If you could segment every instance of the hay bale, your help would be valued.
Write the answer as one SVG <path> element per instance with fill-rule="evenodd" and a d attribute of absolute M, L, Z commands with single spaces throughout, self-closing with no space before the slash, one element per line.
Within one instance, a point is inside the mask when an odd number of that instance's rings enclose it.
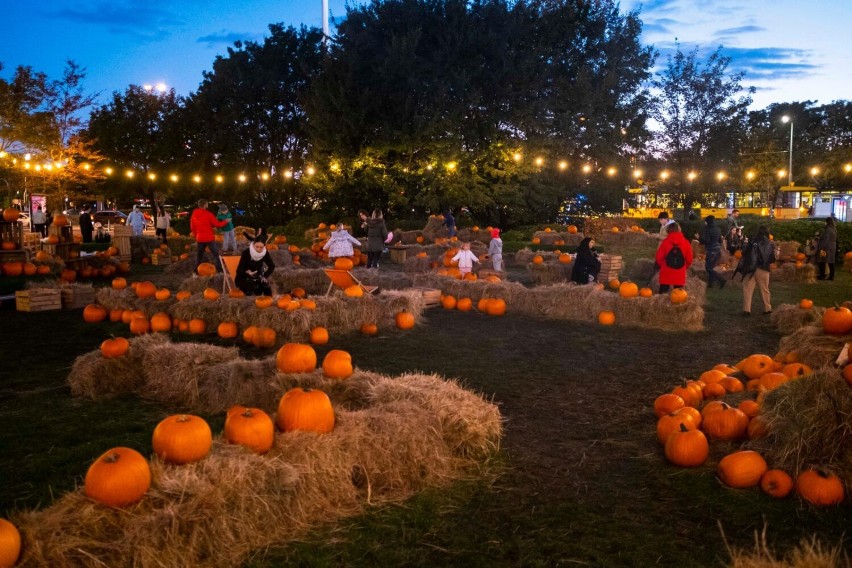
<path fill-rule="evenodd" d="M 648 282 L 653 278 L 656 272 L 656 263 L 655 259 L 645 258 L 638 258 L 633 261 L 625 271 L 625 274 L 630 280 L 638 282 Z"/>
<path fill-rule="evenodd" d="M 421 257 L 414 256 L 410 257 L 407 257 L 403 267 L 403 272 L 408 273 L 416 272 L 419 273 L 424 273 L 430 271 L 432 268 L 432 264 L 434 260 L 427 257 Z"/>
<path fill-rule="evenodd" d="M 485 229 L 475 228 L 465 228 L 457 231 L 457 236 L 460 241 L 467 241 L 472 243 L 479 242 L 485 244 L 486 248 L 491 239 L 490 232 Z"/>
<path fill-rule="evenodd" d="M 95 505 L 78 490 L 67 494 L 46 510 L 18 514 L 14 519 L 27 541 L 22 565 L 140 566 L 238 566 L 253 550 L 295 539 L 317 525 L 363 512 L 370 507 L 403 500 L 419 491 L 475 472 L 498 450 L 503 427 L 498 409 L 480 397 L 436 376 L 410 374 L 394 377 L 366 373 L 343 381 L 320 381 L 329 387 L 337 422 L 334 432 L 324 435 L 302 432 L 278 434 L 272 450 L 263 457 L 216 439 L 209 455 L 198 463 L 175 467 L 152 458 L 152 487 L 140 504 L 121 510 Z M 273 396 L 257 406 L 274 409 L 281 392 L 270 391 Z M 306 385 L 316 385 L 319 381 L 293 374 Z M 266 379 L 251 372 L 254 382 Z"/>
<path fill-rule="evenodd" d="M 774 308 L 770 317 L 773 325 L 784 335 L 788 335 L 794 332 L 803 326 L 820 322 L 826 308 L 816 307 L 809 309 L 802 309 L 798 305 L 790 304 L 783 304 Z"/>
<path fill-rule="evenodd" d="M 558 262 L 544 262 L 540 264 L 530 263 L 527 267 L 532 282 L 538 284 L 546 285 L 556 283 L 563 283 L 571 280 L 571 276 L 573 264 L 565 264 Z"/>
<path fill-rule="evenodd" d="M 795 261 L 795 255 L 800 252 L 801 244 L 797 241 L 775 241 L 774 243 L 777 250 L 776 258 L 782 261 Z"/>
<path fill-rule="evenodd" d="M 417 244 L 417 238 L 420 237 L 426 238 L 421 230 L 414 230 L 410 231 L 394 231 L 394 238 L 395 244 L 412 245 Z"/>
<path fill-rule="evenodd" d="M 448 229 L 443 224 L 443 217 L 429 216 L 426 226 L 422 229 L 421 233 L 428 241 L 433 242 L 439 237 L 448 238 L 449 234 Z"/>
<path fill-rule="evenodd" d="M 526 266 L 531 263 L 534 256 L 539 253 L 535 252 L 528 248 L 525 248 L 516 252 L 512 259 L 512 265 L 517 266 Z M 504 261 L 507 261 L 507 257 L 508 256 L 504 255 Z"/>
<path fill-rule="evenodd" d="M 800 327 L 790 334 L 782 338 L 779 345 L 779 351 L 784 352 L 797 351 L 800 360 L 813 368 L 818 368 L 832 366 L 846 343 L 852 342 L 852 334 L 841 336 L 825 334 L 822 328 L 821 322 L 811 324 Z"/>
<path fill-rule="evenodd" d="M 130 349 L 124 357 L 105 360 L 99 349 L 77 357 L 72 365 L 71 371 L 67 380 L 73 395 L 98 400 L 107 399 L 125 394 L 138 392 L 145 382 L 144 356 L 147 351 L 161 345 L 168 343 L 168 338 L 161 334 L 150 334 L 130 339 Z"/>
<path fill-rule="evenodd" d="M 848 488 L 852 485 L 852 423 L 849 419 L 852 414 L 852 391 L 836 368 L 824 367 L 812 374 L 798 380 L 790 381 L 767 393 L 761 407 L 761 417 L 766 422 L 769 434 L 764 438 L 751 441 L 750 447 L 760 452 L 773 466 L 786 470 L 794 476 L 807 467 L 818 467 L 837 474 Z"/>

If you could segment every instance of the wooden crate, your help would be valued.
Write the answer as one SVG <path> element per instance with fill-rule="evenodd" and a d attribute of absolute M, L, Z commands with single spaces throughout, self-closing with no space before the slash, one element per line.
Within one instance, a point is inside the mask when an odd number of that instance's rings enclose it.
<path fill-rule="evenodd" d="M 412 287 L 411 290 L 421 293 L 426 307 L 431 307 L 441 305 L 441 290 L 432 288 L 418 287 Z"/>
<path fill-rule="evenodd" d="M 61 290 L 61 301 L 63 309 L 69 309 L 82 308 L 89 304 L 95 303 L 95 292 L 93 286 L 69 286 Z"/>
<path fill-rule="evenodd" d="M 121 225 L 117 225 L 113 227 L 112 246 L 118 249 L 118 258 L 120 262 L 130 262 L 131 258 L 131 244 L 130 240 L 132 233 L 132 228 Z"/>
<path fill-rule="evenodd" d="M 48 236 L 55 236 L 59 239 L 59 243 L 65 244 L 66 243 L 74 243 L 73 234 L 73 228 L 70 226 L 62 226 L 50 225 L 48 228 Z"/>
<path fill-rule="evenodd" d="M 151 264 L 158 266 L 164 266 L 169 265 L 172 263 L 170 254 L 157 254 L 151 256 Z"/>
<path fill-rule="evenodd" d="M 390 261 L 397 264 L 404 264 L 406 260 L 407 254 L 407 247 L 401 246 L 393 246 L 389 247 Z"/>
<path fill-rule="evenodd" d="M 54 244 L 43 244 L 42 249 L 52 255 L 65 261 L 80 258 L 80 252 L 81 246 L 79 243 L 67 242 L 66 243 Z"/>
<path fill-rule="evenodd" d="M 15 243 L 15 248 L 20 250 L 23 246 L 23 224 L 19 221 L 10 222 L 0 221 L 0 241 L 4 242 L 10 242 Z"/>
<path fill-rule="evenodd" d="M 23 248 L 28 249 L 34 252 L 34 251 L 40 247 L 42 238 L 40 233 L 26 232 L 23 235 L 23 242 L 22 244 Z"/>
<path fill-rule="evenodd" d="M 29 252 L 25 249 L 21 250 L 5 251 L 0 251 L 0 263 L 7 262 L 29 262 Z"/>
<path fill-rule="evenodd" d="M 19 311 L 32 312 L 52 310 L 58 310 L 62 308 L 62 304 L 61 293 L 59 289 L 33 289 L 18 291 L 15 293 L 16 303 L 16 309 Z"/>

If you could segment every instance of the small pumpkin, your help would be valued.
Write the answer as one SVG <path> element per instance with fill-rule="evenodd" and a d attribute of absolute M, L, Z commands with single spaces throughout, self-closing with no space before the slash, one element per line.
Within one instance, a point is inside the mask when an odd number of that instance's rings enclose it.
<path fill-rule="evenodd" d="M 274 423 L 267 413 L 258 408 L 232 407 L 227 414 L 224 426 L 224 437 L 228 443 L 244 446 L 259 454 L 266 454 L 274 444 Z"/>
<path fill-rule="evenodd" d="M 165 462 L 180 465 L 198 461 L 206 457 L 212 445 L 212 432 L 207 422 L 198 416 L 184 414 L 168 416 L 155 427 L 152 438 L 152 446 L 155 453 Z"/>
<path fill-rule="evenodd" d="M 323 360 L 322 367 L 324 375 L 329 378 L 342 379 L 348 378 L 353 372 L 353 368 L 351 356 L 348 352 L 336 349 L 328 352 Z"/>
<path fill-rule="evenodd" d="M 92 323 L 98 323 L 104 321 L 107 317 L 108 314 L 106 308 L 98 304 L 88 304 L 83 311 L 83 318 L 85 322 Z"/>
<path fill-rule="evenodd" d="M 355 298 L 359 298 L 363 296 L 363 290 L 361 286 L 356 284 L 346 287 L 343 292 L 345 296 Z"/>
<path fill-rule="evenodd" d="M 316 345 L 321 345 L 327 343 L 329 340 L 329 335 L 328 330 L 324 327 L 319 326 L 311 329 L 310 334 L 309 340 L 311 344 Z"/>
<path fill-rule="evenodd" d="M 269 296 L 258 296 L 255 300 L 255 306 L 260 309 L 265 309 L 271 307 L 273 304 L 273 298 Z"/>
<path fill-rule="evenodd" d="M 710 437 L 725 440 L 735 440 L 744 436 L 749 422 L 748 417 L 740 410 L 724 403 L 722 403 L 720 410 L 704 415 L 702 428 Z"/>
<path fill-rule="evenodd" d="M 274 347 L 277 339 L 277 334 L 274 328 L 260 326 L 256 329 L 252 339 L 252 342 L 255 347 L 262 348 L 269 348 Z"/>
<path fill-rule="evenodd" d="M 16 564 L 20 556 L 21 550 L 21 538 L 20 533 L 16 527 L 12 523 L 5 519 L 0 519 L 0 568 L 10 568 Z"/>
<path fill-rule="evenodd" d="M 107 359 L 121 357 L 127 353 L 130 345 L 128 340 L 123 337 L 116 337 L 118 338 L 107 339 L 102 342 L 100 348 L 102 356 Z"/>
<path fill-rule="evenodd" d="M 469 312 L 473 307 L 473 301 L 469 298 L 459 298 L 456 304 L 456 309 L 462 312 Z"/>
<path fill-rule="evenodd" d="M 236 338 L 238 334 L 238 326 L 236 322 L 221 322 L 217 327 L 217 333 L 219 337 L 225 339 L 229 339 Z"/>
<path fill-rule="evenodd" d="M 441 301 L 442 307 L 447 310 L 452 310 L 456 308 L 457 301 L 455 297 L 451 295 L 442 296 Z"/>
<path fill-rule="evenodd" d="M 84 494 L 94 500 L 112 507 L 124 507 L 139 501 L 150 488 L 151 480 L 151 471 L 147 460 L 138 452 L 132 449 L 124 447 L 117 447 L 109 450 L 100 456 L 89 468 L 85 477 L 84 486 Z"/>
<path fill-rule="evenodd" d="M 207 329 L 207 324 L 205 320 L 198 318 L 193 318 L 187 322 L 188 330 L 190 334 L 200 335 L 206 333 Z"/>
<path fill-rule="evenodd" d="M 686 290 L 682 288 L 676 288 L 671 291 L 670 296 L 670 302 L 673 304 L 682 304 L 686 302 L 688 298 L 688 294 Z"/>
<path fill-rule="evenodd" d="M 148 333 L 150 330 L 150 323 L 147 317 L 141 316 L 143 317 L 134 316 L 131 320 L 129 326 L 130 332 L 136 335 L 140 335 Z"/>
<path fill-rule="evenodd" d="M 377 324 L 373 323 L 363 323 L 360 328 L 360 332 L 365 335 L 376 335 L 378 332 Z"/>
<path fill-rule="evenodd" d="M 767 355 L 761 354 L 752 354 L 743 361 L 742 372 L 750 379 L 758 379 L 764 374 L 773 370 L 774 366 L 772 358 Z"/>
<path fill-rule="evenodd" d="M 219 292 L 212 288 L 209 287 L 204 289 L 203 293 L 203 297 L 205 300 L 212 301 L 218 300 L 220 296 Z"/>
<path fill-rule="evenodd" d="M 804 298 L 800 300 L 799 306 L 802 310 L 803 309 L 809 310 L 813 308 L 813 301 L 809 299 L 804 299 Z"/>
<path fill-rule="evenodd" d="M 135 293 L 138 298 L 142 299 L 154 297 L 157 291 L 156 285 L 149 281 L 141 281 L 143 282 L 138 282 L 135 288 Z"/>
<path fill-rule="evenodd" d="M 493 298 L 488 304 L 486 308 L 486 314 L 493 316 L 503 316 L 506 312 L 506 303 L 504 299 L 500 298 Z"/>
<path fill-rule="evenodd" d="M 154 295 L 155 299 L 159 301 L 163 301 L 168 299 L 171 295 L 171 292 L 165 288 L 161 288 L 156 291 Z"/>
<path fill-rule="evenodd" d="M 602 325 L 609 326 L 615 324 L 616 318 L 614 311 L 603 310 L 598 315 L 598 322 Z"/>
<path fill-rule="evenodd" d="M 175 297 L 177 301 L 182 301 L 187 299 L 191 297 L 192 293 L 190 291 L 186 290 L 181 290 L 176 293 Z"/>
<path fill-rule="evenodd" d="M 315 389 L 294 388 L 283 395 L 279 402 L 276 420 L 278 426 L 283 432 L 304 431 L 322 433 L 328 433 L 333 431 L 335 423 L 335 417 L 333 407 L 329 398 L 325 392 Z"/>
<path fill-rule="evenodd" d="M 395 315 L 395 322 L 398 328 L 404 330 L 410 329 L 414 327 L 415 323 L 415 319 L 414 315 L 404 309 Z"/>
<path fill-rule="evenodd" d="M 657 437 L 660 444 L 664 446 L 669 436 L 673 433 L 680 431 L 682 425 L 691 430 L 698 429 L 691 414 L 670 413 L 659 418 L 656 428 Z"/>
<path fill-rule="evenodd" d="M 626 281 L 621 283 L 618 289 L 619 295 L 624 298 L 631 298 L 635 297 L 639 295 L 639 289 L 637 285 L 632 282 Z"/>
<path fill-rule="evenodd" d="M 837 475 L 817 469 L 808 469 L 799 474 L 796 480 L 795 487 L 797 493 L 802 499 L 815 506 L 827 506 L 836 505 L 842 502 L 845 498 L 845 493 L 842 481 Z"/>
<path fill-rule="evenodd" d="M 196 269 L 196 273 L 200 276 L 205 277 L 214 276 L 217 271 L 215 264 L 204 262 L 203 263 L 199 263 Z"/>
<path fill-rule="evenodd" d="M 684 407 L 684 401 L 680 396 L 670 393 L 666 393 L 656 398 L 654 402 L 654 411 L 655 415 L 658 419 L 663 416 L 681 408 Z"/>
<path fill-rule="evenodd" d="M 150 330 L 153 332 L 169 332 L 172 328 L 172 323 L 170 315 L 164 312 L 158 312 L 151 317 L 150 322 Z"/>
<path fill-rule="evenodd" d="M 639 296 L 644 298 L 648 298 L 653 297 L 653 292 L 652 288 L 644 287 L 639 290 Z"/>
<path fill-rule="evenodd" d="M 727 455 L 721 459 L 718 465 L 717 472 L 721 481 L 732 488 L 746 488 L 758 485 L 762 477 L 767 472 L 768 467 L 763 457 L 755 451 L 746 450 L 732 453 Z"/>
<path fill-rule="evenodd" d="M 340 257 L 335 259 L 334 264 L 334 268 L 338 270 L 352 270 L 354 266 L 353 262 L 351 259 L 344 257 Z"/>
<path fill-rule="evenodd" d="M 779 469 L 772 469 L 763 474 L 760 481 L 761 490 L 768 495 L 778 499 L 786 498 L 794 488 L 794 482 L 791 476 L 784 471 Z"/>

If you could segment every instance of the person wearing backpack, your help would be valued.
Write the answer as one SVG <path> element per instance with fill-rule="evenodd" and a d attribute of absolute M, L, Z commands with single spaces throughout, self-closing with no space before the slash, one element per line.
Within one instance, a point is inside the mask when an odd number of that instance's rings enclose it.
<path fill-rule="evenodd" d="M 723 288 L 726 282 L 722 277 L 718 275 L 714 269 L 718 263 L 721 256 L 722 237 L 721 232 L 715 221 L 714 215 L 708 215 L 705 219 L 705 229 L 699 237 L 699 242 L 705 246 L 705 268 L 707 272 L 707 289 L 712 288 L 714 279 L 719 281 L 719 287 Z"/>
<path fill-rule="evenodd" d="M 751 308 L 754 289 L 758 287 L 764 306 L 764 314 L 770 314 L 772 310 L 769 283 L 771 265 L 775 259 L 775 252 L 774 245 L 769 238 L 769 230 L 764 224 L 757 228 L 757 234 L 751 243 L 745 250 L 742 258 L 735 271 L 735 276 L 738 272 L 742 275 L 743 289 L 743 315 L 748 317 L 751 313 Z"/>
<path fill-rule="evenodd" d="M 655 258 L 659 271 L 659 293 L 666 293 L 672 288 L 682 288 L 685 284 L 687 270 L 693 260 L 692 246 L 682 233 L 680 227 L 675 221 L 666 226 L 667 235 L 658 248 Z"/>

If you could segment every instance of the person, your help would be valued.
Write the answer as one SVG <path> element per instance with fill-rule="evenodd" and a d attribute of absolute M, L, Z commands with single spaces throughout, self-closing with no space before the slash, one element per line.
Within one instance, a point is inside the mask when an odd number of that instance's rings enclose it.
<path fill-rule="evenodd" d="M 685 284 L 687 271 L 693 260 L 693 255 L 691 243 L 685 237 L 681 231 L 680 227 L 675 221 L 666 226 L 667 236 L 658 248 L 655 257 L 656 263 L 659 269 L 659 293 L 666 293 L 672 288 L 682 288 Z"/>
<path fill-rule="evenodd" d="M 227 252 L 236 253 L 237 247 L 236 248 L 235 227 L 233 221 L 233 216 L 225 203 L 221 203 L 220 202 L 216 219 L 220 221 L 224 220 L 226 223 L 221 229 L 223 236 L 222 251 L 223 253 Z"/>
<path fill-rule="evenodd" d="M 47 236 L 46 235 L 46 217 L 41 205 L 38 205 L 32 216 L 32 231 L 38 233 L 43 237 Z"/>
<path fill-rule="evenodd" d="M 235 274 L 235 285 L 248 296 L 257 295 L 264 295 L 271 296 L 272 292 L 268 279 L 276 267 L 265 245 L 266 233 L 258 232 L 256 238 L 252 241 L 247 249 L 242 252 Z"/>
<path fill-rule="evenodd" d="M 720 259 L 722 241 L 721 232 L 715 221 L 714 215 L 708 215 L 705 219 L 705 227 L 701 234 L 698 238 L 699 242 L 705 246 L 705 268 L 707 272 L 707 289 L 712 288 L 714 280 L 718 280 L 720 289 L 725 286 L 725 280 L 720 276 L 714 270 Z"/>
<path fill-rule="evenodd" d="M 54 216 L 52 212 L 48 210 L 45 214 L 45 227 L 43 232 L 43 236 L 47 236 L 48 228 L 49 227 L 53 224 L 53 218 Z"/>
<path fill-rule="evenodd" d="M 164 208 L 160 207 L 157 214 L 156 221 L 156 236 L 162 237 L 163 244 L 167 244 L 167 236 L 170 225 L 170 214 Z"/>
<path fill-rule="evenodd" d="M 599 260 L 597 252 L 593 250 L 595 245 L 594 239 L 590 237 L 585 237 L 578 246 L 571 276 L 572 281 L 578 284 L 587 284 L 595 281 L 601 268 L 601 261 Z"/>
<path fill-rule="evenodd" d="M 388 230 L 381 211 L 375 208 L 371 217 L 366 221 L 367 233 L 367 247 L 366 247 L 368 259 L 367 268 L 379 268 L 379 262 L 382 253 L 385 247 L 385 240 L 388 236 Z"/>
<path fill-rule="evenodd" d="M 752 299 L 755 287 L 759 288 L 764 307 L 764 315 L 772 312 L 769 284 L 771 265 L 775 259 L 774 246 L 769 237 L 769 230 L 765 225 L 761 225 L 758 229 L 755 237 L 745 251 L 735 271 L 742 275 L 743 287 L 743 315 L 748 317 L 751 313 Z"/>
<path fill-rule="evenodd" d="M 834 280 L 835 270 L 836 247 L 837 235 L 835 218 L 828 217 L 818 244 L 817 262 L 818 272 L 817 280 Z M 828 264 L 829 272 L 826 276 L 826 264 Z"/>
<path fill-rule="evenodd" d="M 729 254 L 734 255 L 736 251 L 741 249 L 743 245 L 742 229 L 740 227 L 732 226 L 726 238 L 726 247 Z"/>
<path fill-rule="evenodd" d="M 93 240 L 93 222 L 89 210 L 89 205 L 83 206 L 81 214 L 79 218 L 79 225 L 83 243 L 91 243 Z"/>
<path fill-rule="evenodd" d="M 738 209 L 734 208 L 731 212 L 727 219 L 728 223 L 729 229 L 735 229 L 733 228 L 741 229 L 741 226 L 739 224 L 738 219 L 740 212 Z"/>
<path fill-rule="evenodd" d="M 470 242 L 464 242 L 461 246 L 460 250 L 450 259 L 454 262 L 457 261 L 461 278 L 463 278 L 472 271 L 473 263 L 479 263 L 479 260 L 470 249 Z"/>
<path fill-rule="evenodd" d="M 328 250 L 329 258 L 332 260 L 342 257 L 352 257 L 354 253 L 353 245 L 360 246 L 361 242 L 350 235 L 342 221 L 337 224 L 337 230 L 333 231 L 330 237 L 323 247 L 323 250 Z"/>
<path fill-rule="evenodd" d="M 137 205 L 134 205 L 132 211 L 128 216 L 126 222 L 132 227 L 132 236 L 142 236 L 146 223 L 145 217 L 139 209 Z"/>
<path fill-rule="evenodd" d="M 670 219 L 667 211 L 663 211 L 658 214 L 658 220 L 660 224 L 660 228 L 659 235 L 660 240 L 664 240 L 667 236 L 666 226 L 675 221 Z"/>
<path fill-rule="evenodd" d="M 503 242 L 500 236 L 500 230 L 497 228 L 493 228 L 491 232 L 491 239 L 489 243 L 488 252 L 490 259 L 491 257 L 493 269 L 497 271 L 502 271 L 502 260 Z"/>
<path fill-rule="evenodd" d="M 103 226 L 100 222 L 95 222 L 94 225 L 95 233 L 94 238 L 94 242 L 99 243 L 107 243 L 111 242 L 111 237 L 108 231 L 105 230 Z"/>
<path fill-rule="evenodd" d="M 806 263 L 816 265 L 818 262 L 819 243 L 821 238 L 821 231 L 817 230 L 814 235 L 807 243 L 804 248 L 804 253 L 806 256 Z"/>
<path fill-rule="evenodd" d="M 442 225 L 447 227 L 450 239 L 456 234 L 456 222 L 451 210 L 447 210 Z"/>
<path fill-rule="evenodd" d="M 190 231 L 195 234 L 197 246 L 195 271 L 197 274 L 197 267 L 204 259 L 205 250 L 209 248 L 218 272 L 222 272 L 222 268 L 217 245 L 215 241 L 214 228 L 220 228 L 225 226 L 228 222 L 218 220 L 207 208 L 209 202 L 205 199 L 199 199 L 197 208 L 192 212 L 190 219 Z"/>
<path fill-rule="evenodd" d="M 361 229 L 360 234 L 367 235 L 369 213 L 364 209 L 359 209 L 358 214 L 358 221 Z"/>

